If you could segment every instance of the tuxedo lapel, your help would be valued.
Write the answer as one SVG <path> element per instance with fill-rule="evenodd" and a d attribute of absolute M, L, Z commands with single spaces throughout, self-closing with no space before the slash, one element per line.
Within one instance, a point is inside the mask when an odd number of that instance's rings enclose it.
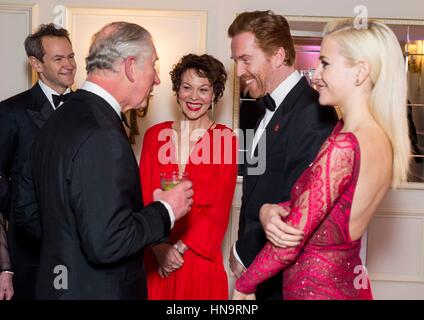
<path fill-rule="evenodd" d="M 50 116 L 54 111 L 52 106 L 49 101 L 40 87 L 37 82 L 31 90 L 31 98 L 32 96 L 31 106 L 26 110 L 29 116 L 32 120 L 37 126 L 39 128 L 43 127 L 45 123 Z"/>
<path fill-rule="evenodd" d="M 246 133 L 246 136 L 244 137 L 246 142 L 246 159 L 248 164 L 251 164 L 253 160 L 252 155 L 253 137 L 249 136 L 248 137 Z M 259 125 L 263 118 L 265 114 L 263 114 L 257 121 L 257 122 L 255 126 L 254 131 L 256 134 L 257 128 L 258 130 Z M 257 153 L 257 146 L 256 146 L 254 151 L 254 155 L 258 154 Z M 249 141 L 246 139 L 249 138 Z"/>
<path fill-rule="evenodd" d="M 256 183 L 258 175 L 248 175 L 248 168 L 251 168 L 257 166 L 257 163 L 253 163 L 252 151 L 253 143 L 253 136 L 251 141 L 247 141 L 248 136 L 246 134 L 245 139 L 247 144 L 246 147 L 246 154 L 245 156 L 246 162 L 243 169 L 243 191 L 242 189 L 243 195 L 249 196 L 253 188 Z M 265 111 L 257 121 L 254 130 L 255 134 L 261 122 L 265 115 Z M 254 155 L 256 158 L 258 150 L 256 145 L 254 152 Z"/>
<path fill-rule="evenodd" d="M 254 154 L 257 158 L 258 152 L 258 145 L 266 143 L 266 157 L 268 158 L 270 152 L 277 139 L 284 131 L 284 124 L 287 120 L 290 112 L 294 109 L 297 100 L 304 90 L 308 89 L 309 85 L 305 78 L 303 76 L 299 81 L 287 95 L 278 108 L 269 122 L 256 147 Z M 243 191 L 247 200 L 252 193 L 260 175 L 251 175 L 246 179 L 249 165 L 246 165 L 244 171 L 244 181 L 247 180 L 244 184 L 244 189 Z M 250 152 L 249 152 L 248 156 L 251 161 Z M 257 162 L 254 166 L 258 166 Z M 266 142 L 264 140 L 266 136 Z M 266 163 L 268 166 L 268 161 Z M 259 121 L 257 125 L 258 127 Z"/>
<path fill-rule="evenodd" d="M 281 104 L 269 122 L 264 132 L 259 140 L 254 152 L 255 158 L 259 161 L 258 159 L 259 145 L 266 144 L 266 155 L 267 158 L 272 146 L 275 142 L 276 138 L 281 134 L 283 123 L 283 114 L 281 111 Z M 246 179 L 247 181 L 245 188 L 245 194 L 247 199 L 249 198 L 260 176 L 261 175 L 251 175 Z M 245 166 L 245 178 L 247 175 L 247 171 L 248 167 L 254 167 L 258 166 L 258 163 L 253 163 L 255 164 Z M 252 159 L 250 157 L 250 151 L 248 156 L 250 159 L 250 163 L 252 163 Z"/>
<path fill-rule="evenodd" d="M 278 109 L 273 116 L 269 122 L 266 128 L 266 153 L 268 157 L 271 149 L 275 142 L 277 137 L 282 134 L 282 132 L 284 129 L 284 124 L 287 120 L 290 113 L 294 110 L 296 103 L 304 90 L 308 89 L 309 85 L 304 76 L 299 81 L 287 95 L 280 105 Z M 259 142 L 264 144 L 264 141 L 260 141 L 264 138 L 262 136 Z M 257 150 L 254 151 L 257 152 Z"/>

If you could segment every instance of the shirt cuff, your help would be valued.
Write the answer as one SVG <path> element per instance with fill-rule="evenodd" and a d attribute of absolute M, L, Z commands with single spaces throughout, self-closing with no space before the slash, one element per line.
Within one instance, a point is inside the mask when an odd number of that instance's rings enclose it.
<path fill-rule="evenodd" d="M 171 225 L 170 229 L 172 229 L 174 225 L 175 221 L 175 215 L 173 211 L 171 206 L 166 202 L 161 200 L 158 201 L 161 202 L 166 208 L 168 212 L 170 219 Z"/>
<path fill-rule="evenodd" d="M 233 254 L 236 260 L 242 265 L 244 269 L 247 269 L 240 258 L 236 250 L 236 244 L 234 244 L 232 250 L 233 250 Z"/>
<path fill-rule="evenodd" d="M 1 273 L 7 273 L 12 275 L 13 277 L 14 274 L 15 273 L 9 270 L 3 270 L 1 271 L 0 272 Z"/>

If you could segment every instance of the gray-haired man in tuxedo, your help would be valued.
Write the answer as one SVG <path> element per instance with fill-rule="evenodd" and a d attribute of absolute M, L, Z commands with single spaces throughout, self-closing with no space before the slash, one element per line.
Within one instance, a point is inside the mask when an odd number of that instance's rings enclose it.
<path fill-rule="evenodd" d="M 154 65 L 158 57 L 150 33 L 136 23 L 116 22 L 107 25 L 94 35 L 86 61 L 88 74 L 87 80 L 58 111 L 54 113 L 35 142 L 30 154 L 30 160 L 20 184 L 16 215 L 19 223 L 36 236 L 42 235 L 41 263 L 37 282 L 36 299 L 143 299 L 147 297 L 143 260 L 143 247 L 165 240 L 174 222 L 190 210 L 193 192 L 190 181 L 182 182 L 169 191 L 154 190 L 153 198 L 157 201 L 143 207 L 138 167 L 121 121 L 121 112 L 147 106 L 147 100 L 154 86 L 161 83 Z"/>

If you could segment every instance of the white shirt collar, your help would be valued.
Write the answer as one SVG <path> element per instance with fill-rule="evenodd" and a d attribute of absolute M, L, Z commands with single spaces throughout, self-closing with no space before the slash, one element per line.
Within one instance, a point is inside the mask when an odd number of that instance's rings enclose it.
<path fill-rule="evenodd" d="M 280 105 L 287 95 L 299 81 L 301 77 L 300 73 L 296 70 L 285 79 L 285 80 L 280 83 L 277 87 L 270 95 L 274 100 L 277 108 L 273 111 L 266 109 L 264 116 L 259 124 L 258 129 L 256 130 L 252 144 L 251 157 L 254 155 L 254 151 L 261 136 L 276 111 Z"/>
<path fill-rule="evenodd" d="M 271 97 L 274 99 L 276 106 L 276 111 L 280 105 L 287 95 L 299 81 L 301 78 L 301 74 L 296 70 L 288 76 L 284 81 L 282 81 L 272 93 L 270 93 Z"/>
<path fill-rule="evenodd" d="M 54 94 L 56 95 L 60 95 L 60 94 L 48 86 L 40 79 L 39 78 L 38 83 L 41 89 L 49 101 L 52 106 L 54 110 L 56 109 L 54 105 L 53 99 L 52 95 Z M 62 94 L 66 94 L 70 92 L 70 88 L 66 88 L 68 89 Z M 58 107 L 60 107 L 63 102 L 61 102 Z"/>
<path fill-rule="evenodd" d="M 105 89 L 98 85 L 94 83 L 89 81 L 85 81 L 82 86 L 81 89 L 88 91 L 99 96 L 105 100 L 115 111 L 121 120 L 121 107 L 117 100 L 108 92 Z"/>

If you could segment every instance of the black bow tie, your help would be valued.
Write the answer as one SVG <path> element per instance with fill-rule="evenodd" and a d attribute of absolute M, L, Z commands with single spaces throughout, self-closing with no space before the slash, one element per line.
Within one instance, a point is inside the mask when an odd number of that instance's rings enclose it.
<path fill-rule="evenodd" d="M 64 102 L 70 97 L 71 93 L 70 91 L 69 93 L 60 95 L 52 94 L 53 102 L 56 109 L 59 106 L 60 102 Z"/>
<path fill-rule="evenodd" d="M 275 111 L 276 107 L 275 101 L 273 99 L 270 95 L 271 94 L 266 94 L 266 95 L 256 100 L 259 105 L 271 111 Z"/>

